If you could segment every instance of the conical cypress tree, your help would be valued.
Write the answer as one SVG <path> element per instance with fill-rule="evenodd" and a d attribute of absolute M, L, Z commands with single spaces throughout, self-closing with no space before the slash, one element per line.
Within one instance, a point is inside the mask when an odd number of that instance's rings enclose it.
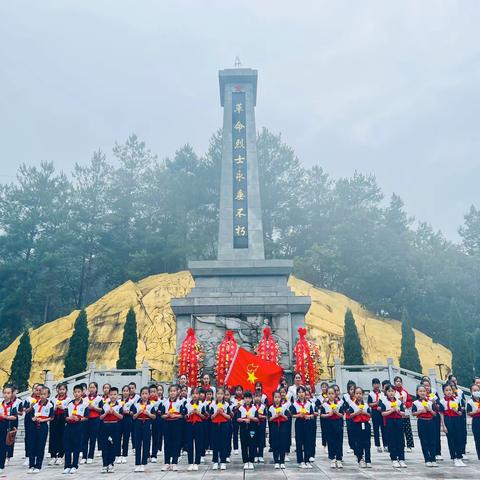
<path fill-rule="evenodd" d="M 66 377 L 74 375 L 84 371 L 87 369 L 87 358 L 89 342 L 89 334 L 86 311 L 82 309 L 75 321 L 73 334 L 70 339 L 68 350 L 65 360 L 64 371 L 64 376 Z"/>
<path fill-rule="evenodd" d="M 416 372 L 422 372 L 422 368 L 417 348 L 416 347 L 415 336 L 407 310 L 404 307 L 402 315 L 402 320 L 401 329 L 402 335 L 401 340 L 401 344 L 400 367 Z"/>
<path fill-rule="evenodd" d="M 119 350 L 119 358 L 117 362 L 117 369 L 132 369 L 136 368 L 137 338 L 137 333 L 136 316 L 133 308 L 130 308 L 127 314 L 122 341 Z"/>
<path fill-rule="evenodd" d="M 30 375 L 32 363 L 32 348 L 31 346 L 29 330 L 25 329 L 22 335 L 14 358 L 12 363 L 10 376 L 8 382 L 17 386 L 21 392 L 28 389 L 28 382 Z"/>
<path fill-rule="evenodd" d="M 471 382 L 473 371 L 471 359 L 471 349 L 469 343 L 469 338 L 466 334 L 464 321 L 460 312 L 454 299 L 452 299 L 450 305 L 449 316 L 448 320 L 452 331 L 451 337 L 452 365 L 452 372 L 457 378 L 459 385 L 468 386 Z"/>
<path fill-rule="evenodd" d="M 350 309 L 348 309 L 345 314 L 344 333 L 344 364 L 349 365 L 363 365 L 364 363 L 362 349 L 360 339 L 353 315 Z"/>

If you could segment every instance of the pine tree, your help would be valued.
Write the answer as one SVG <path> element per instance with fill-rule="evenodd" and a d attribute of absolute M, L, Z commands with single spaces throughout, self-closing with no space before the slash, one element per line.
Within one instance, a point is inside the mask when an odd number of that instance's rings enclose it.
<path fill-rule="evenodd" d="M 472 378 L 473 368 L 471 360 L 471 349 L 469 343 L 469 338 L 465 333 L 465 322 L 457 306 L 456 302 L 453 298 L 450 303 L 449 318 L 448 318 L 451 331 L 450 340 L 450 348 L 452 352 L 452 372 L 457 378 L 459 385 L 466 386 L 470 384 Z"/>
<path fill-rule="evenodd" d="M 475 331 L 473 346 L 474 344 L 474 372 L 475 376 L 480 376 L 480 328 Z"/>
<path fill-rule="evenodd" d="M 133 308 L 130 308 L 127 315 L 121 344 L 119 350 L 119 358 L 116 365 L 118 369 L 132 369 L 136 368 L 137 338 L 137 333 L 136 316 Z"/>
<path fill-rule="evenodd" d="M 416 372 L 422 373 L 422 368 L 418 352 L 415 341 L 415 336 L 407 310 L 403 308 L 401 330 L 402 333 L 401 344 L 400 367 Z"/>
<path fill-rule="evenodd" d="M 360 339 L 353 315 L 350 309 L 348 309 L 345 314 L 344 335 L 344 364 L 349 365 L 363 365 L 364 363 L 361 343 Z"/>
<path fill-rule="evenodd" d="M 81 310 L 76 320 L 75 321 L 73 334 L 70 339 L 68 350 L 65 360 L 64 372 L 64 376 L 67 377 L 77 374 L 86 370 L 87 368 L 87 358 L 89 342 L 89 333 L 87 320 L 87 316 L 85 310 Z"/>
<path fill-rule="evenodd" d="M 31 347 L 29 330 L 25 329 L 21 337 L 11 368 L 11 372 L 8 383 L 16 385 L 20 391 L 24 391 L 28 389 L 28 382 L 30 375 L 32 363 L 32 347 Z"/>

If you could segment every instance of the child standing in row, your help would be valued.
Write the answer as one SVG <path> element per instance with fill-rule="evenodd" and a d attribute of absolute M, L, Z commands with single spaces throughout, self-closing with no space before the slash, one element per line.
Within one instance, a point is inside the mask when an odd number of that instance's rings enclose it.
<path fill-rule="evenodd" d="M 354 446 L 354 451 L 358 461 L 360 468 L 371 468 L 371 428 L 370 424 L 371 412 L 370 408 L 363 402 L 364 390 L 360 387 L 356 387 L 355 392 L 355 401 L 349 405 L 351 428 Z"/>
<path fill-rule="evenodd" d="M 417 424 L 418 434 L 420 439 L 423 456 L 427 467 L 437 467 L 435 452 L 436 447 L 435 436 L 435 429 L 434 418 L 437 414 L 431 401 L 427 396 L 426 388 L 422 385 L 417 387 L 417 400 L 414 401 L 412 405 L 412 413 L 417 419 Z"/>
<path fill-rule="evenodd" d="M 467 413 L 472 419 L 472 431 L 474 438 L 477 456 L 478 460 L 480 460 L 480 386 L 474 383 L 471 387 L 471 392 L 472 396 L 469 400 L 467 404 Z"/>
<path fill-rule="evenodd" d="M 305 387 L 301 386 L 297 388 L 296 394 L 297 400 L 293 402 L 290 408 L 292 416 L 295 420 L 295 434 L 297 463 L 301 469 L 312 468 L 309 459 L 309 454 L 312 450 L 311 445 L 311 422 L 315 420 L 313 404 L 305 399 L 305 395 L 306 391 Z"/>
<path fill-rule="evenodd" d="M 242 456 L 242 460 L 244 464 L 244 470 L 254 470 L 255 447 L 257 430 L 258 416 L 258 412 L 253 403 L 253 398 L 251 392 L 247 391 L 244 394 L 244 404 L 237 409 L 236 420 L 240 425 L 240 437 Z"/>
<path fill-rule="evenodd" d="M 13 388 L 9 386 L 3 387 L 3 399 L 0 405 L 0 474 L 4 473 L 7 451 L 6 439 L 10 423 L 18 419 L 18 413 L 13 401 Z"/>
<path fill-rule="evenodd" d="M 328 450 L 328 457 L 331 463 L 331 468 L 336 468 L 343 469 L 343 459 L 343 411 L 344 405 L 343 400 L 339 400 L 336 394 L 334 387 L 329 387 L 327 391 L 327 400 L 321 404 L 320 417 L 324 419 L 325 431 Z"/>
<path fill-rule="evenodd" d="M 100 403 L 101 413 L 100 418 L 102 425 L 100 429 L 101 435 L 102 456 L 103 466 L 102 473 L 113 473 L 115 459 L 118 449 L 119 440 L 120 436 L 119 423 L 123 418 L 122 412 L 123 408 L 118 400 L 118 387 L 109 387 L 109 399 L 105 401 L 103 399 Z"/>
<path fill-rule="evenodd" d="M 274 466 L 275 469 L 285 469 L 285 456 L 288 449 L 288 438 L 287 431 L 289 427 L 289 418 L 291 418 L 291 414 L 287 403 L 282 404 L 282 400 L 280 392 L 276 391 L 273 396 L 273 404 L 268 408 L 269 428 L 269 435 L 271 442 L 271 447 L 273 452 Z"/>
<path fill-rule="evenodd" d="M 162 468 L 162 471 L 178 471 L 178 459 L 180 455 L 181 441 L 181 437 L 179 434 L 179 430 L 180 422 L 183 417 L 182 415 L 183 401 L 178 399 L 178 385 L 170 385 L 168 392 L 169 397 L 162 402 L 160 406 L 162 419 L 164 420 L 164 448 L 165 464 Z"/>
<path fill-rule="evenodd" d="M 211 403 L 209 408 L 209 412 L 211 423 L 211 433 L 213 452 L 212 463 L 213 461 L 212 470 L 218 470 L 220 465 L 220 470 L 226 470 L 227 444 L 229 437 L 229 424 L 231 421 L 231 410 L 229 405 L 224 400 L 224 388 L 218 387 L 216 391 L 216 401 Z"/>
<path fill-rule="evenodd" d="M 384 449 L 386 452 L 386 445 L 384 429 L 384 421 L 379 407 L 379 403 L 382 395 L 381 386 L 380 380 L 377 378 L 372 379 L 372 389 L 369 393 L 368 398 L 368 404 L 371 410 L 371 415 L 373 427 L 374 441 L 375 446 L 380 454 Z M 380 437 L 381 435 L 382 445 L 380 442 Z"/>
<path fill-rule="evenodd" d="M 198 471 L 201 460 L 204 435 L 203 428 L 205 417 L 203 402 L 200 401 L 200 388 L 194 388 L 191 392 L 191 399 L 185 404 L 186 426 L 187 450 L 188 466 L 187 471 Z"/>

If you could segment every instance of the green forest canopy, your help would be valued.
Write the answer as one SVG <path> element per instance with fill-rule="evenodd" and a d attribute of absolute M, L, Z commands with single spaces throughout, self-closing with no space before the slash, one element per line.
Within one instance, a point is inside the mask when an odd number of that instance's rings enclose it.
<path fill-rule="evenodd" d="M 20 167 L 17 182 L 0 186 L 0 348 L 4 348 L 28 325 L 37 326 L 90 303 L 128 279 L 137 280 L 152 274 L 184 270 L 189 259 L 215 259 L 216 248 L 221 149 L 220 131 L 212 136 L 208 152 L 200 156 L 187 144 L 162 162 L 134 135 L 113 148 L 113 159 L 99 151 L 94 153 L 90 163 L 76 166 L 71 175 L 58 172 L 50 162 Z M 400 318 L 403 307 L 408 309 L 413 325 L 447 346 L 451 344 L 451 330 L 448 324 L 449 304 L 454 299 L 469 334 L 473 334 L 480 317 L 480 211 L 472 206 L 459 230 L 462 244 L 452 243 L 426 223 L 416 223 L 406 214 L 401 198 L 395 194 L 387 201 L 373 176 L 355 172 L 351 178 L 332 179 L 320 166 L 304 168 L 290 147 L 282 143 L 281 137 L 264 129 L 257 135 L 267 257 L 294 258 L 296 275 L 318 286 L 344 293 L 380 316 Z"/>

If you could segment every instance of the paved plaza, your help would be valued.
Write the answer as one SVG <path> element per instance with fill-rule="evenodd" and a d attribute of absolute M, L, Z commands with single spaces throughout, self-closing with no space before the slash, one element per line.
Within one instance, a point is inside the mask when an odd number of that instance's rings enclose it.
<path fill-rule="evenodd" d="M 378 480 L 407 477 L 411 479 L 480 479 L 480 462 L 476 458 L 473 441 L 473 437 L 469 436 L 467 449 L 469 456 L 468 466 L 464 468 L 455 468 L 447 457 L 446 439 L 442 437 L 442 450 L 445 460 L 439 463 L 440 468 L 425 468 L 418 441 L 416 447 L 412 453 L 407 453 L 407 469 L 393 470 L 387 453 L 372 452 L 373 469 L 359 469 L 353 454 L 345 454 L 343 470 L 332 470 L 322 447 L 317 448 L 316 460 L 312 470 L 300 470 L 294 462 L 287 463 L 287 470 L 274 470 L 270 455 L 266 452 L 265 460 L 269 463 L 264 465 L 256 466 L 254 471 L 243 472 L 240 456 L 234 456 L 226 471 L 211 471 L 211 457 L 207 457 L 207 466 L 201 466 L 199 472 L 187 472 L 186 457 L 182 455 L 178 472 L 161 472 L 161 464 L 148 464 L 145 473 L 133 473 L 133 458 L 129 457 L 129 464 L 116 466 L 115 472 L 111 474 L 100 474 L 101 459 L 96 458 L 93 465 L 81 465 L 79 471 L 73 476 L 62 475 L 63 468 L 59 466 L 55 467 L 45 466 L 39 474 L 35 475 L 27 474 L 23 462 L 23 444 L 16 445 L 16 456 L 0 478 L 13 479 L 64 479 L 68 478 L 85 479 L 109 478 L 121 480 L 131 480 L 145 478 L 158 480 L 163 479 L 170 480 L 174 479 L 181 480 L 193 479 L 204 480 L 239 480 L 245 478 L 252 479 L 289 479 L 293 480 L 302 479 L 310 480 L 331 479 L 373 479 Z M 294 454 L 290 457 L 294 460 Z"/>

